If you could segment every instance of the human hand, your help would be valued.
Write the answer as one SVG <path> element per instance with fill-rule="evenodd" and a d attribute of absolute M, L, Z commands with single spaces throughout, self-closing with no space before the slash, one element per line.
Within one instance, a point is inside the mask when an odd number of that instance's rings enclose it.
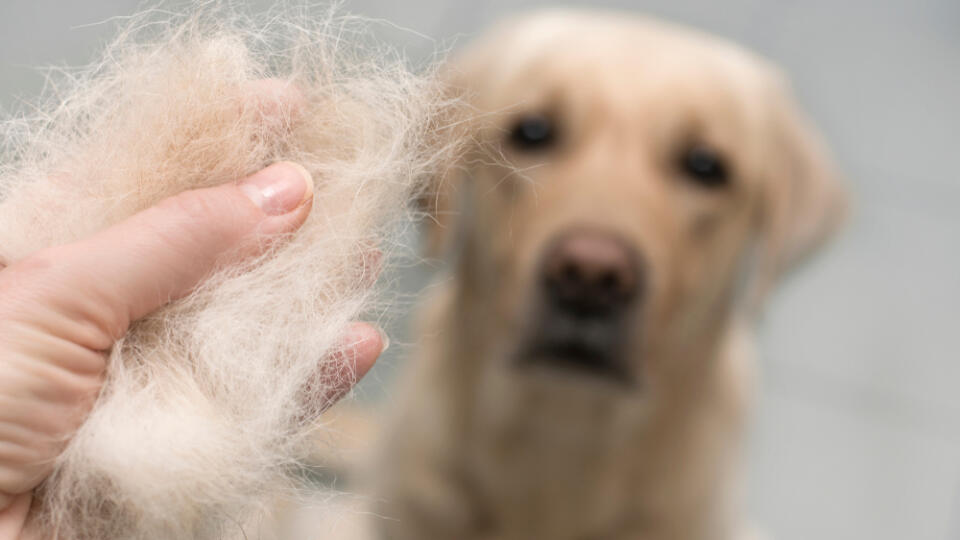
<path fill-rule="evenodd" d="M 292 163 L 277 163 L 236 183 L 182 193 L 84 240 L 43 250 L 0 270 L 0 489 L 0 540 L 19 538 L 30 506 L 30 493 L 51 471 L 52 463 L 68 439 L 85 418 L 102 385 L 108 350 L 134 321 L 184 295 L 220 265 L 262 252 L 270 237 L 297 229 L 309 215 L 313 181 L 305 169 Z M 371 367 L 385 344 L 377 329 L 359 322 L 350 329 L 351 354 L 357 380 Z M 316 396 L 328 403 L 349 389 L 336 387 L 334 396 Z"/>

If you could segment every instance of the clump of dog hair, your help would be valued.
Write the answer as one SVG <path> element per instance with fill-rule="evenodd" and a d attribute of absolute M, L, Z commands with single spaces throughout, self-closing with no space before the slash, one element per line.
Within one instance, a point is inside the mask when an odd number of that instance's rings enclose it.
<path fill-rule="evenodd" d="M 39 111 L 4 123 L 0 175 L 0 261 L 10 263 L 44 247 L 71 242 L 111 225 L 178 192 L 230 182 L 283 159 L 304 165 L 316 180 L 314 207 L 305 225 L 258 258 L 227 268 L 206 280 L 194 293 L 135 323 L 110 352 L 106 383 L 90 416 L 71 439 L 42 488 L 30 526 L 53 540 L 257 538 L 258 514 L 270 497 L 298 489 L 297 472 L 315 436 L 316 418 L 328 404 L 313 398 L 351 372 L 343 366 L 345 329 L 375 301 L 368 263 L 371 249 L 390 250 L 420 179 L 432 174 L 456 145 L 442 130 L 450 106 L 430 74 L 414 75 L 399 55 L 372 43 L 363 20 L 313 16 L 303 11 L 250 18 L 227 5 L 204 3 L 188 14 L 149 14 L 133 19 L 93 67 L 64 74 Z"/>

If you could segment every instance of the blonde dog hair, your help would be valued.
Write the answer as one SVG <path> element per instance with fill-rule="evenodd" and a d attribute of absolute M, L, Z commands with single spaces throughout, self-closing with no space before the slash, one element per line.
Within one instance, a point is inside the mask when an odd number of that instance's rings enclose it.
<path fill-rule="evenodd" d="M 457 144 L 441 133 L 447 102 L 430 75 L 413 75 L 399 55 L 371 43 L 363 21 L 289 10 L 254 19 L 220 3 L 205 3 L 181 15 L 151 13 L 131 20 L 94 66 L 63 74 L 37 112 L 4 122 L 0 176 L 0 261 L 10 263 L 44 247 L 70 242 L 108 226 L 181 191 L 229 182 L 282 159 L 297 162 L 311 171 L 316 183 L 313 212 L 301 229 L 253 260 L 221 270 L 188 296 L 135 323 L 110 353 L 106 383 L 90 416 L 72 438 L 41 490 L 30 526 L 52 539 L 129 539 L 242 538 L 255 529 L 260 509 L 274 495 L 294 492 L 318 413 L 329 403 L 305 398 L 305 393 L 321 396 L 351 370 L 332 364 L 342 357 L 344 329 L 376 299 L 365 259 L 374 247 L 389 251 L 421 178 L 432 173 Z M 264 79 L 281 92 L 260 92 Z"/>

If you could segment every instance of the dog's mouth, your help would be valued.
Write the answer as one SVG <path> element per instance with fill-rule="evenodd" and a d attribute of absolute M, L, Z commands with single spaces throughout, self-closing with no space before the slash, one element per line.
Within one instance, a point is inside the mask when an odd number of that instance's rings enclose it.
<path fill-rule="evenodd" d="M 563 316 L 547 315 L 541 316 L 517 357 L 517 365 L 522 368 L 533 368 L 554 370 L 631 386 L 637 383 L 636 376 L 627 359 L 627 345 L 625 321 Z"/>

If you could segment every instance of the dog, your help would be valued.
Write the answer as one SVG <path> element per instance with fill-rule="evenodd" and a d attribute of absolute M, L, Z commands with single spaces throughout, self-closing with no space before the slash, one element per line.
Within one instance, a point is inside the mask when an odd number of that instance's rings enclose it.
<path fill-rule="evenodd" d="M 447 71 L 450 87 L 466 96 L 471 147 L 424 201 L 433 219 L 427 230 L 427 248 L 450 263 L 422 316 L 418 352 L 411 361 L 374 476 L 378 538 L 394 540 L 727 540 L 747 537 L 736 499 L 737 460 L 752 383 L 751 327 L 771 286 L 824 243 L 843 220 L 847 198 L 825 148 L 794 102 L 784 78 L 770 63 L 727 41 L 690 29 L 633 15 L 572 10 L 541 12 L 503 23 L 455 58 Z"/>

